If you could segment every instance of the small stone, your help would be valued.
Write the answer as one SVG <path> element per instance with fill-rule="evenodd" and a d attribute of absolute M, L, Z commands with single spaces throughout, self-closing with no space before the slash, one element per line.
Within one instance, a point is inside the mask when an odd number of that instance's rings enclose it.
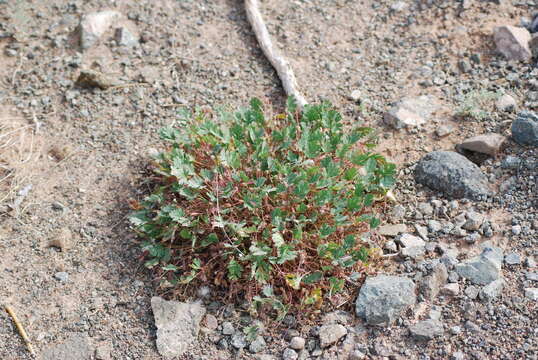
<path fill-rule="evenodd" d="M 470 63 L 468 61 L 464 60 L 460 60 L 459 62 L 458 60 L 458 66 L 461 72 L 464 73 L 468 73 L 472 71 L 472 67 Z"/>
<path fill-rule="evenodd" d="M 198 336 L 200 323 L 206 311 L 204 307 L 199 303 L 184 303 L 176 301 L 167 301 L 159 297 L 152 297 L 151 304 L 155 320 L 155 324 L 157 329 L 157 342 L 156 340 L 157 349 L 163 358 L 173 358 L 181 356 L 196 339 Z"/>
<path fill-rule="evenodd" d="M 415 286 L 414 282 L 405 277 L 379 275 L 374 277 L 368 277 L 361 288 L 356 303 L 356 314 L 360 317 L 366 319 L 367 323 L 373 325 L 392 324 L 400 314 L 416 302 Z"/>
<path fill-rule="evenodd" d="M 138 43 L 138 38 L 128 29 L 124 27 L 120 27 L 122 28 L 117 28 L 115 32 L 115 37 L 116 43 L 120 46 L 133 47 L 137 45 Z"/>
<path fill-rule="evenodd" d="M 320 328 L 319 332 L 320 344 L 321 348 L 325 348 L 336 343 L 339 340 L 347 334 L 347 329 L 343 325 L 339 324 L 331 324 L 329 325 L 325 325 Z"/>
<path fill-rule="evenodd" d="M 519 254 L 515 253 L 511 253 L 507 255 L 506 255 L 504 259 L 505 263 L 509 265 L 517 265 L 521 264 L 521 260 Z"/>
<path fill-rule="evenodd" d="M 95 88 L 96 87 L 105 90 L 109 88 L 121 85 L 121 82 L 108 75 L 92 70 L 82 70 L 79 75 L 76 81 L 76 85 L 83 87 Z"/>
<path fill-rule="evenodd" d="M 437 320 L 424 320 L 414 325 L 409 328 L 411 334 L 413 338 L 419 341 L 430 341 L 436 337 L 441 336 L 444 332 L 443 324 Z"/>
<path fill-rule="evenodd" d="M 217 329 L 218 325 L 218 321 L 216 317 L 214 315 L 210 314 L 206 314 L 202 323 L 204 327 L 210 331 L 213 331 Z"/>
<path fill-rule="evenodd" d="M 290 347 L 295 350 L 300 350 L 304 349 L 305 345 L 305 341 L 306 342 L 304 338 L 297 336 L 295 337 L 293 337 L 290 342 Z"/>
<path fill-rule="evenodd" d="M 512 129 L 512 136 L 516 142 L 522 145 L 528 145 L 536 147 L 538 146 L 538 117 L 535 113 L 526 111 L 521 111 L 517 116 L 516 120 L 512 124 L 511 131 Z"/>
<path fill-rule="evenodd" d="M 449 329 L 451 330 L 449 330 L 452 335 L 457 335 L 461 333 L 462 331 L 461 327 L 459 326 L 454 326 Z"/>
<path fill-rule="evenodd" d="M 537 262 L 534 259 L 534 257 L 530 256 L 526 258 L 526 263 L 525 265 L 529 268 L 533 268 L 537 266 Z"/>
<path fill-rule="evenodd" d="M 481 215 L 475 212 L 467 212 L 466 215 L 467 220 L 465 222 L 462 227 L 463 229 L 471 231 L 475 231 L 479 230 L 482 225 L 484 221 L 484 216 Z"/>
<path fill-rule="evenodd" d="M 451 296 L 455 296 L 459 295 L 460 289 L 460 287 L 458 283 L 450 283 L 443 286 L 443 288 L 441 290 L 441 294 Z"/>
<path fill-rule="evenodd" d="M 431 117 L 432 114 L 439 109 L 439 105 L 436 99 L 431 96 L 423 95 L 425 96 L 403 98 L 397 103 L 387 112 L 384 115 L 384 121 L 395 128 L 400 129 L 406 127 L 414 127 L 425 124 Z"/>
<path fill-rule="evenodd" d="M 406 211 L 405 207 L 401 205 L 396 205 L 392 210 L 391 214 L 391 218 L 397 221 L 402 219 L 405 217 Z"/>
<path fill-rule="evenodd" d="M 435 220 L 428 220 L 427 223 L 428 230 L 433 233 L 436 233 L 442 230 L 442 225 L 439 221 Z"/>
<path fill-rule="evenodd" d="M 449 274 L 448 281 L 451 283 L 457 283 L 460 277 L 459 276 L 456 271 L 451 271 Z M 445 265 L 446 267 L 446 264 Z"/>
<path fill-rule="evenodd" d="M 361 91 L 357 89 L 356 89 L 351 92 L 349 97 L 352 101 L 356 102 L 360 102 L 361 98 Z"/>
<path fill-rule="evenodd" d="M 397 1 L 390 6 L 390 9 L 395 12 L 400 12 L 407 8 L 408 6 L 408 4 L 406 2 L 402 1 Z"/>
<path fill-rule="evenodd" d="M 348 358 L 348 360 L 360 360 L 367 359 L 367 355 L 362 352 L 359 350 L 355 350 L 351 352 Z"/>
<path fill-rule="evenodd" d="M 444 137 L 448 135 L 454 131 L 454 127 L 452 125 L 446 124 L 442 124 L 436 128 L 435 132 L 438 137 Z"/>
<path fill-rule="evenodd" d="M 525 293 L 525 297 L 529 299 L 534 301 L 538 301 L 538 288 L 526 288 L 524 289 Z"/>
<path fill-rule="evenodd" d="M 520 225 L 516 225 L 512 226 L 512 230 L 511 228 L 513 234 L 515 235 L 519 235 L 521 233 L 522 229 Z"/>
<path fill-rule="evenodd" d="M 420 238 L 410 234 L 405 233 L 399 236 L 396 240 L 396 242 L 400 243 L 402 247 L 401 252 L 402 257 L 407 257 L 416 258 L 425 255 L 425 242 Z"/>
<path fill-rule="evenodd" d="M 493 29 L 495 43 L 498 51 L 504 55 L 509 60 L 514 60 L 525 61 L 530 59 L 532 55 L 529 45 L 529 41 L 531 40 L 531 36 L 528 30 L 521 28 L 507 25 L 497 27 Z"/>
<path fill-rule="evenodd" d="M 231 345 L 235 348 L 239 350 L 245 348 L 247 345 L 246 338 L 244 334 L 240 332 L 235 332 L 231 337 Z"/>
<path fill-rule="evenodd" d="M 389 224 L 385 224 L 387 225 L 383 225 L 378 228 L 378 232 L 380 235 L 393 237 L 399 235 L 397 234 L 403 233 L 407 231 L 407 226 L 404 224 L 393 224 L 395 225 Z"/>
<path fill-rule="evenodd" d="M 285 348 L 282 354 L 282 359 L 285 360 L 294 360 L 298 359 L 298 355 L 296 351 L 290 348 Z"/>
<path fill-rule="evenodd" d="M 249 351 L 252 353 L 258 353 L 262 351 L 266 348 L 266 343 L 264 338 L 262 337 L 264 336 L 257 336 L 255 340 L 250 343 L 249 347 Z"/>
<path fill-rule="evenodd" d="M 508 155 L 505 159 L 503 159 L 501 163 L 501 167 L 504 169 L 516 169 L 521 166 L 522 162 L 521 159 L 515 156 Z"/>
<path fill-rule="evenodd" d="M 439 292 L 441 287 L 445 284 L 448 278 L 448 275 L 446 267 L 443 263 L 440 262 L 434 266 L 431 274 L 424 277 L 420 282 L 420 291 L 426 300 L 432 300 L 436 298 Z"/>
<path fill-rule="evenodd" d="M 464 294 L 469 298 L 473 300 L 477 298 L 479 294 L 479 292 L 478 288 L 472 285 L 470 285 L 465 289 Z"/>
<path fill-rule="evenodd" d="M 110 342 L 106 342 L 96 347 L 95 354 L 95 359 L 98 360 L 111 360 L 112 345 Z"/>
<path fill-rule="evenodd" d="M 91 13 L 83 16 L 79 27 L 81 45 L 83 49 L 87 49 L 94 45 L 105 32 L 116 22 L 121 18 L 121 14 L 119 12 L 112 10 L 103 11 Z"/>
<path fill-rule="evenodd" d="M 222 334 L 225 335 L 230 335 L 234 334 L 235 330 L 235 329 L 232 323 L 227 321 L 222 324 Z"/>
<path fill-rule="evenodd" d="M 61 282 L 67 282 L 69 278 L 69 274 L 66 272 L 58 272 L 54 274 L 55 279 L 56 279 Z"/>
<path fill-rule="evenodd" d="M 456 270 L 460 276 L 469 280 L 474 284 L 485 285 L 500 278 L 501 274 L 501 268 L 503 257 L 502 250 L 495 248 L 485 248 L 480 256 L 468 260 L 455 266 Z"/>
<path fill-rule="evenodd" d="M 490 302 L 500 296 L 504 287 L 505 283 L 505 282 L 502 278 L 497 280 L 496 280 L 483 287 L 479 295 L 481 300 Z"/>
<path fill-rule="evenodd" d="M 475 136 L 465 140 L 461 145 L 462 148 L 468 150 L 485 154 L 492 156 L 496 156 L 499 152 L 502 145 L 506 140 L 505 137 L 499 134 L 491 133 Z"/>
<path fill-rule="evenodd" d="M 471 321 L 467 320 L 469 321 L 466 321 L 465 325 L 464 325 L 467 330 L 471 332 L 477 333 L 480 332 L 480 327 L 476 324 Z"/>
<path fill-rule="evenodd" d="M 56 232 L 53 237 L 49 242 L 49 247 L 54 247 L 64 252 L 70 249 L 71 247 L 72 239 L 72 235 L 71 231 L 67 228 L 63 228 Z"/>
<path fill-rule="evenodd" d="M 451 360 L 464 360 L 465 358 L 465 356 L 463 352 L 457 351 L 458 352 L 454 352 L 451 356 Z"/>
<path fill-rule="evenodd" d="M 516 109 L 517 105 L 517 103 L 515 99 L 511 95 L 505 94 L 498 99 L 497 98 L 496 105 L 497 109 L 501 111 L 512 111 Z"/>
<path fill-rule="evenodd" d="M 398 251 L 398 249 L 396 244 L 394 241 L 390 240 L 391 241 L 387 241 L 384 245 L 384 249 L 391 253 L 394 253 Z"/>
<path fill-rule="evenodd" d="M 427 227 L 416 224 L 414 224 L 415 229 L 417 233 L 424 241 L 428 241 L 428 231 Z"/>
<path fill-rule="evenodd" d="M 427 186 L 434 190 L 439 191 L 452 198 L 461 198 L 466 197 L 472 199 L 478 199 L 491 194 L 486 176 L 482 172 L 479 167 L 460 154 L 454 152 L 442 151 L 437 151 L 428 154 L 419 161 L 415 169 L 415 180 L 419 183 Z"/>
<path fill-rule="evenodd" d="M 40 353 L 40 359 L 45 360 L 89 360 L 93 358 L 94 352 L 88 336 L 84 334 L 76 334 L 76 333 L 69 336 L 64 342 L 57 345 L 53 345 L 48 347 Z"/>

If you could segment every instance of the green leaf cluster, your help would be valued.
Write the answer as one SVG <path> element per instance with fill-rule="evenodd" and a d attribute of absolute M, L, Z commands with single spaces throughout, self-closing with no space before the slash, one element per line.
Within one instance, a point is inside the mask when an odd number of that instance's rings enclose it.
<path fill-rule="evenodd" d="M 363 271 L 368 262 L 370 251 L 360 239 L 362 234 L 380 224 L 376 214 L 376 203 L 383 201 L 389 189 L 394 185 L 395 166 L 373 151 L 372 130 L 346 121 L 330 104 L 309 105 L 300 113 L 295 102 L 290 97 L 285 113 L 269 118 L 265 117 L 261 100 L 253 99 L 248 107 L 233 113 L 221 110 L 213 119 L 201 112 L 183 115 L 179 126 L 162 130 L 160 136 L 169 146 L 155 160 L 152 178 L 156 181 L 154 191 L 142 201 L 130 217 L 133 226 L 145 240 L 143 249 L 147 258 L 146 266 L 155 269 L 171 284 L 205 281 L 224 287 L 233 284 L 233 289 L 248 295 L 253 287 L 266 290 L 250 297 L 254 304 L 271 304 L 280 314 L 295 306 L 319 306 L 325 298 L 345 290 L 347 277 L 352 273 Z"/>

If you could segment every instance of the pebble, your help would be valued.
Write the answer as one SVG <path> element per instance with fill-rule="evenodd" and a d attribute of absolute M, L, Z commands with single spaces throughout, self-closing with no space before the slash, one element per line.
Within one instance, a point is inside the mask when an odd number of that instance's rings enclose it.
<path fill-rule="evenodd" d="M 497 98 L 496 105 L 497 109 L 501 111 L 512 111 L 516 109 L 517 105 L 515 98 L 510 95 L 506 94 L 503 94 L 498 100 Z"/>
<path fill-rule="evenodd" d="M 430 341 L 436 337 L 441 336 L 444 332 L 443 324 L 437 320 L 424 320 L 414 325 L 409 328 L 411 335 L 413 338 L 419 341 Z"/>
<path fill-rule="evenodd" d="M 461 147 L 464 149 L 485 154 L 492 156 L 496 156 L 499 152 L 501 147 L 507 138 L 499 134 L 493 133 L 488 133 L 469 138 L 461 143 Z"/>
<path fill-rule="evenodd" d="M 504 259 L 505 263 L 509 265 L 517 265 L 521 264 L 521 259 L 518 253 L 510 253 L 506 255 Z"/>
<path fill-rule="evenodd" d="M 504 279 L 500 278 L 500 279 L 494 281 L 490 283 L 482 288 L 479 295 L 481 300 L 486 301 L 491 301 L 495 299 L 500 296 L 504 287 L 505 283 Z"/>
<path fill-rule="evenodd" d="M 113 24 L 121 18 L 121 14 L 119 12 L 112 10 L 103 11 L 91 13 L 83 16 L 80 23 L 80 39 L 82 48 L 87 49 L 93 46 L 99 39 Z"/>
<path fill-rule="evenodd" d="M 450 283 L 443 286 L 443 288 L 441 290 L 441 294 L 446 295 L 452 296 L 456 296 L 459 295 L 460 291 L 460 287 L 458 283 Z"/>
<path fill-rule="evenodd" d="M 521 234 L 522 228 L 520 225 L 513 225 L 511 229 L 512 233 L 512 234 L 517 235 Z"/>
<path fill-rule="evenodd" d="M 379 227 L 378 230 L 379 234 L 385 236 L 389 236 L 393 237 L 398 235 L 399 234 L 407 231 L 407 226 L 404 224 L 387 224 Z"/>
<path fill-rule="evenodd" d="M 222 324 L 222 334 L 225 335 L 230 335 L 234 334 L 235 330 L 235 329 L 232 323 L 227 321 Z"/>
<path fill-rule="evenodd" d="M 479 289 L 476 287 L 472 285 L 469 286 L 465 288 L 467 289 L 464 290 L 464 294 L 469 298 L 473 300 L 477 298 L 479 294 Z"/>
<path fill-rule="evenodd" d="M 417 97 L 411 97 L 403 98 L 392 107 L 389 111 L 384 114 L 384 119 L 385 123 L 392 126 L 397 129 L 401 129 L 405 127 L 414 127 L 425 124 L 430 119 L 432 114 L 439 109 L 438 101 L 432 96 L 424 95 Z"/>
<path fill-rule="evenodd" d="M 58 272 L 54 274 L 55 279 L 56 279 L 61 282 L 67 282 L 69 278 L 69 274 L 66 272 Z"/>
<path fill-rule="evenodd" d="M 526 288 L 524 289 L 525 295 L 525 297 L 529 299 L 534 301 L 538 301 L 538 288 Z"/>
<path fill-rule="evenodd" d="M 294 360 L 298 359 L 298 355 L 296 351 L 290 348 L 285 348 L 282 354 L 282 359 L 285 360 Z"/>
<path fill-rule="evenodd" d="M 538 147 L 538 117 L 535 113 L 527 111 L 521 111 L 517 116 L 516 120 L 512 124 L 511 130 L 512 132 L 512 136 L 516 142 L 522 145 L 528 145 Z"/>
<path fill-rule="evenodd" d="M 246 347 L 247 345 L 246 339 L 245 335 L 241 332 L 236 332 L 231 336 L 231 340 L 230 342 L 233 347 L 237 349 L 242 349 Z"/>
<path fill-rule="evenodd" d="M 300 350 L 304 349 L 306 341 L 303 337 L 295 336 L 297 337 L 293 337 L 290 342 L 290 347 L 295 350 Z"/>
<path fill-rule="evenodd" d="M 249 347 L 249 351 L 252 353 L 258 353 L 262 351 L 266 348 L 266 343 L 264 338 L 262 337 L 264 336 L 258 336 L 250 343 Z"/>
<path fill-rule="evenodd" d="M 347 330 L 343 325 L 339 324 L 331 324 L 329 325 L 324 325 L 320 328 L 319 333 L 320 344 L 321 348 L 325 348 L 336 343 L 343 337 L 347 334 Z"/>

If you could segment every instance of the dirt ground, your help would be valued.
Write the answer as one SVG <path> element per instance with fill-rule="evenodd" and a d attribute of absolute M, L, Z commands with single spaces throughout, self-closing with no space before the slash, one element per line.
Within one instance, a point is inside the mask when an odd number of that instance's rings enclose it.
<path fill-rule="evenodd" d="M 148 274 L 141 266 L 137 241 L 125 219 L 129 211 L 127 199 L 141 197 L 140 176 L 152 150 L 161 146 L 156 133 L 163 126 L 173 124 L 181 107 L 244 106 L 251 97 L 260 97 L 271 111 L 281 111 L 285 98 L 279 80 L 260 50 L 248 24 L 241 0 L 150 0 L 136 1 L 62 0 L 24 1 L 0 1 L 0 210 L 0 302 L 12 305 L 26 328 L 38 354 L 76 333 L 88 334 L 93 347 L 115 359 L 160 359 L 155 347 L 155 330 L 149 301 L 155 290 Z M 507 134 L 511 115 L 495 114 L 491 120 L 467 123 L 452 117 L 457 105 L 456 94 L 462 82 L 474 88 L 508 88 L 516 98 L 523 98 L 524 87 L 517 87 L 500 72 L 494 80 L 485 69 L 500 57 L 494 51 L 491 30 L 497 24 L 517 24 L 521 16 L 531 16 L 531 2 L 503 1 L 471 1 L 468 9 L 459 1 L 407 1 L 408 7 L 401 11 L 392 10 L 393 1 L 365 0 L 265 0 L 261 9 L 273 38 L 294 67 L 301 88 L 309 101 L 329 100 L 348 117 L 380 130 L 380 149 L 403 169 L 428 151 L 451 148 L 466 137 L 490 130 Z M 117 46 L 110 31 L 95 46 L 82 52 L 73 35 L 82 14 L 111 7 L 128 17 L 141 37 L 141 43 L 133 48 Z M 432 94 L 440 98 L 444 108 L 431 123 L 416 131 L 394 131 L 381 124 L 382 114 L 395 101 L 406 95 Z M 0 311 L 0 359 L 13 360 L 30 358 L 8 315 Z M 106 90 L 77 88 L 74 83 L 81 69 L 96 69 L 121 79 L 127 86 Z M 231 358 L 235 356 L 206 342 L 186 358 Z M 462 74 L 458 69 L 459 60 L 480 56 L 474 73 Z M 454 131 L 440 140 L 433 132 L 442 123 L 452 124 Z M 352 90 L 360 90 L 361 105 L 350 97 Z M 62 240 L 62 251 L 50 243 Z"/>

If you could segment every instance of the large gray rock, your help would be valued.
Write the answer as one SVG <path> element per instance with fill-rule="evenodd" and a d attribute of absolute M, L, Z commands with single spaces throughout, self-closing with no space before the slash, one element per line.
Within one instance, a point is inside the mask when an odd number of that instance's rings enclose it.
<path fill-rule="evenodd" d="M 65 360 L 90 360 L 94 354 L 94 350 L 91 345 L 88 336 L 83 334 L 71 334 L 62 344 L 54 345 L 44 350 L 41 355 L 41 360 L 56 360 L 60 359 Z"/>
<path fill-rule="evenodd" d="M 529 45 L 531 39 L 531 35 L 527 29 L 519 27 L 509 26 L 500 26 L 493 29 L 494 40 L 498 51 L 504 55 L 509 60 L 518 60 L 522 61 L 529 60 L 532 56 L 532 54 Z"/>
<path fill-rule="evenodd" d="M 480 255 L 456 265 L 455 270 L 460 276 L 469 280 L 474 284 L 481 285 L 486 285 L 501 278 L 501 269 L 503 258 L 503 254 L 501 249 L 493 247 L 486 247 Z"/>
<path fill-rule="evenodd" d="M 426 95 L 416 97 L 411 97 L 403 98 L 392 107 L 388 112 L 384 114 L 384 120 L 387 124 L 392 126 L 397 129 L 408 127 L 415 127 L 424 124 L 428 120 L 429 120 L 432 114 L 439 109 L 439 105 L 437 101 L 434 97 Z"/>
<path fill-rule="evenodd" d="M 367 278 L 360 290 L 356 303 L 356 314 L 364 319 L 370 324 L 375 325 L 392 324 L 401 313 L 416 302 L 415 285 L 413 281 L 405 277 L 382 275 Z"/>
<path fill-rule="evenodd" d="M 482 172 L 479 167 L 460 154 L 454 152 L 444 151 L 436 151 L 428 154 L 421 159 L 416 166 L 414 174 L 416 182 L 427 186 L 434 190 L 442 192 L 449 198 L 467 198 L 476 200 L 491 194 L 486 176 Z"/>
<path fill-rule="evenodd" d="M 513 138 L 518 143 L 522 145 L 538 146 L 538 117 L 535 113 L 526 111 L 521 111 L 518 115 L 515 121 L 513 121 L 511 129 Z"/>
<path fill-rule="evenodd" d="M 166 359 L 171 359 L 182 355 L 198 336 L 201 321 L 206 311 L 204 307 L 198 303 L 183 303 L 175 301 L 167 301 L 159 297 L 152 297 L 151 304 L 157 329 L 157 348 L 160 354 Z"/>

